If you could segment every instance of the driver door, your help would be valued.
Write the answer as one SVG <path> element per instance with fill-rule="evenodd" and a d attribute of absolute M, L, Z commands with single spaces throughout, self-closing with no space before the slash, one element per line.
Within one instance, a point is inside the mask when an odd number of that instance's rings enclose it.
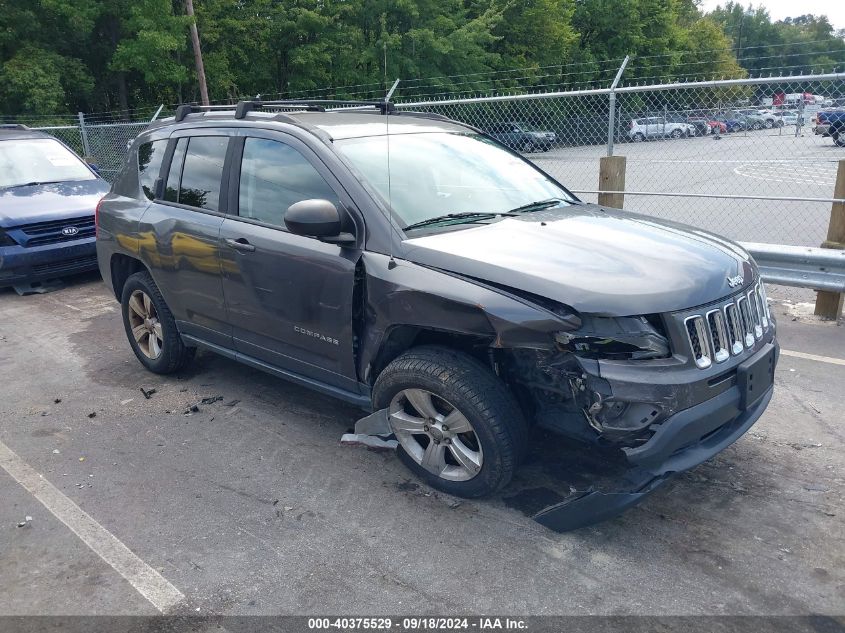
<path fill-rule="evenodd" d="M 353 356 L 353 289 L 356 264 L 361 251 L 287 232 L 283 218 L 288 206 L 303 199 L 322 198 L 332 201 L 344 215 L 352 202 L 322 162 L 299 140 L 285 135 L 252 131 L 252 135 L 238 139 L 230 177 L 228 214 L 220 228 L 220 245 L 224 295 L 235 348 L 240 353 L 286 371 L 349 391 L 358 392 L 358 385 Z"/>

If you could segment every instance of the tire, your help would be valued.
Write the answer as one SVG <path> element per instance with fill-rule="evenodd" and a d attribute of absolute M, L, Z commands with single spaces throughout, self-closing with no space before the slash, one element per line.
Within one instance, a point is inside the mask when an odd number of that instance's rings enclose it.
<path fill-rule="evenodd" d="M 185 346 L 181 339 L 172 314 L 155 283 L 148 272 L 144 271 L 131 275 L 124 285 L 121 295 L 121 304 L 124 326 L 128 340 L 137 358 L 149 371 L 159 374 L 170 374 L 186 366 L 195 354 L 197 348 Z M 140 331 L 138 337 L 132 332 Z"/>
<path fill-rule="evenodd" d="M 766 119 L 764 122 L 764 126 L 766 129 L 770 129 L 774 127 L 774 123 L 772 120 Z"/>
<path fill-rule="evenodd" d="M 671 138 L 676 139 L 680 138 L 683 134 L 683 132 L 679 129 L 674 129 L 670 134 Z"/>
<path fill-rule="evenodd" d="M 529 141 L 526 141 L 522 146 L 522 152 L 525 153 L 529 153 L 533 152 L 535 148 L 533 143 Z"/>
<path fill-rule="evenodd" d="M 841 130 L 837 130 L 835 131 L 831 131 L 830 135 L 836 145 L 840 147 L 845 147 L 845 133 Z"/>
<path fill-rule="evenodd" d="M 636 143 L 642 142 L 645 140 L 645 136 L 641 133 L 637 132 L 632 137 L 632 141 Z"/>
<path fill-rule="evenodd" d="M 757 131 L 761 129 L 762 129 L 761 125 L 759 122 L 755 122 L 751 127 L 752 130 Z"/>
<path fill-rule="evenodd" d="M 527 424 L 513 396 L 504 384 L 484 365 L 470 356 L 448 348 L 436 346 L 423 346 L 409 350 L 391 362 L 379 375 L 373 390 L 373 403 L 376 410 L 389 408 L 392 427 L 399 443 L 398 457 L 413 473 L 434 488 L 453 495 L 471 498 L 487 496 L 499 491 L 510 481 L 526 448 L 528 436 Z M 466 431 L 454 433 L 445 423 L 449 418 Z"/>

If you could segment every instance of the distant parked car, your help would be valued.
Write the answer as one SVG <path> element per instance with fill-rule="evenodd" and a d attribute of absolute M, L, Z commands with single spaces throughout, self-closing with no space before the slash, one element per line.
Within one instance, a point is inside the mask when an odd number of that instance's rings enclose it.
<path fill-rule="evenodd" d="M 785 110 L 781 112 L 781 119 L 784 125 L 798 125 L 800 120 L 803 125 L 803 119 L 798 111 L 792 110 Z"/>
<path fill-rule="evenodd" d="M 736 119 L 743 121 L 745 126 L 744 129 L 759 130 L 766 127 L 764 118 L 752 110 L 738 110 L 730 113 L 729 116 Z"/>
<path fill-rule="evenodd" d="M 724 125 L 724 132 L 731 133 L 747 129 L 747 120 L 743 118 L 728 114 L 719 114 L 714 117 L 715 121 Z"/>
<path fill-rule="evenodd" d="M 762 121 L 762 127 L 769 129 L 776 127 L 782 127 L 784 123 L 778 112 L 766 109 L 744 109 L 738 111 L 739 113 L 752 118 L 755 122 L 758 116 Z M 751 128 L 755 130 L 759 128 Z"/>
<path fill-rule="evenodd" d="M 836 145 L 841 147 L 845 147 L 845 108 L 835 109 L 834 108 L 821 110 L 816 114 L 816 124 L 813 132 L 818 135 L 827 136 L 831 137 Z"/>
<path fill-rule="evenodd" d="M 671 115 L 667 117 L 667 121 L 675 123 L 685 123 L 692 126 L 692 131 L 691 135 L 696 136 L 704 136 L 709 134 L 711 130 L 706 120 L 700 117 L 680 115 Z"/>
<path fill-rule="evenodd" d="M 67 146 L 45 133 L 33 130 L 21 125 L 1 125 L 0 130 L 0 287 L 34 285 L 42 281 L 97 268 L 95 244 L 95 207 L 110 186 Z"/>
<path fill-rule="evenodd" d="M 557 139 L 555 132 L 544 130 L 523 122 L 499 122 L 488 125 L 486 133 L 504 145 L 521 152 L 528 153 L 538 150 L 547 151 L 553 146 Z"/>
<path fill-rule="evenodd" d="M 635 142 L 640 142 L 649 139 L 670 137 L 675 138 L 688 137 L 694 135 L 695 131 L 694 126 L 688 123 L 682 123 L 669 121 L 661 117 L 648 117 L 646 118 L 632 119 L 629 125 L 629 130 L 628 135 L 629 139 Z"/>

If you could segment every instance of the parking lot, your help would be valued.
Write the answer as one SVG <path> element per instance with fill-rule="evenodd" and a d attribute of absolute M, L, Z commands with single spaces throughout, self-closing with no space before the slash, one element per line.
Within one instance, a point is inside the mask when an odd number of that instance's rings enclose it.
<path fill-rule="evenodd" d="M 542 614 L 838 614 L 845 589 L 842 394 L 845 383 L 845 328 L 807 317 L 809 293 L 771 289 L 783 349 L 772 406 L 744 438 L 709 462 L 680 477 L 625 514 L 600 525 L 565 534 L 550 532 L 521 513 L 525 498 L 513 492 L 547 485 L 552 471 L 561 487 L 585 488 L 580 450 L 562 445 L 549 459 L 550 437 L 536 436 L 531 460 L 514 486 L 495 500 L 457 500 L 432 491 L 410 477 L 394 455 L 338 442 L 362 413 L 348 406 L 202 351 L 186 373 L 166 378 L 147 373 L 132 355 L 124 336 L 117 304 L 96 275 L 75 280 L 57 292 L 23 297 L 0 290 L 0 496 L 0 614 L 149 614 L 160 613 L 271 614 L 521 613 Z M 625 147 L 626 151 L 659 152 L 664 142 Z"/>
<path fill-rule="evenodd" d="M 627 157 L 626 190 L 643 192 L 807 198 L 832 198 L 838 161 L 845 159 L 845 150 L 835 145 L 830 138 L 814 135 L 809 127 L 796 137 L 794 125 L 781 128 L 699 137 L 616 144 L 614 154 Z M 817 247 L 825 240 L 830 212 L 830 202 L 785 201 L 762 199 L 699 198 L 687 196 L 654 196 L 626 195 L 625 208 L 706 228 L 736 240 Z M 606 145 L 561 147 L 545 153 L 528 154 L 529 158 L 574 191 L 595 191 L 598 185 L 599 157 L 606 155 Z M 596 201 L 596 194 L 578 194 L 585 200 Z"/>

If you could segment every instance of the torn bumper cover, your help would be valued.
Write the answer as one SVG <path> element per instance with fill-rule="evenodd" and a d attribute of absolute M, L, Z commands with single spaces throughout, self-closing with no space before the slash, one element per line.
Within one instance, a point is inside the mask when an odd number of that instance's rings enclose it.
<path fill-rule="evenodd" d="M 753 371 L 760 371 L 761 364 L 772 363 L 764 371 L 773 372 L 778 350 L 776 345 L 768 345 L 738 369 L 736 383 L 714 398 L 678 412 L 663 421 L 649 441 L 638 447 L 621 449 L 631 467 L 619 481 L 620 489 L 605 491 L 590 491 L 539 511 L 532 518 L 550 529 L 562 532 L 576 529 L 613 517 L 642 500 L 673 476 L 697 466 L 734 443 L 760 418 L 772 397 L 773 387 L 770 382 L 765 382 L 757 392 L 746 378 Z"/>

